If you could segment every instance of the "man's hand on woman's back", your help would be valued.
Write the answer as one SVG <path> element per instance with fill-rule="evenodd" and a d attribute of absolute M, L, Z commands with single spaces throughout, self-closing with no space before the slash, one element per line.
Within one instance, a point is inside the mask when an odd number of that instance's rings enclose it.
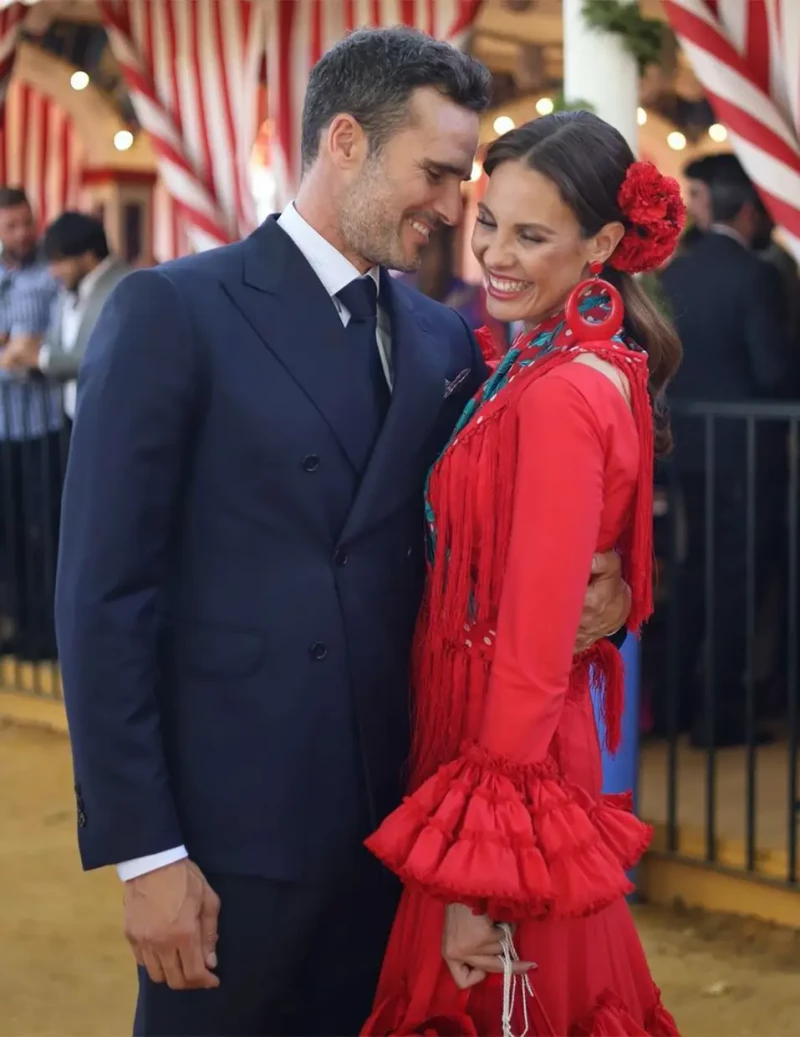
<path fill-rule="evenodd" d="M 592 572 L 576 641 L 576 653 L 585 650 L 597 641 L 615 633 L 623 627 L 630 613 L 631 605 L 630 589 L 622 578 L 620 558 L 615 551 L 594 555 L 592 566 Z"/>

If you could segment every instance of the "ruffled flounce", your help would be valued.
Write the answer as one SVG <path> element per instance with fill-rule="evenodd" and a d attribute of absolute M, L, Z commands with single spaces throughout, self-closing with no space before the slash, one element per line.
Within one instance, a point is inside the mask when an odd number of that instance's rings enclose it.
<path fill-rule="evenodd" d="M 637 1022 L 620 997 L 610 991 L 603 994 L 588 1017 L 580 1023 L 570 1029 L 569 1037 L 680 1037 L 675 1021 L 661 1002 L 660 992 L 655 988 L 656 999 L 655 1004 L 643 1025 Z"/>
<path fill-rule="evenodd" d="M 653 987 L 655 1002 L 643 1023 L 638 1021 L 620 997 L 612 991 L 606 991 L 598 998 L 592 1011 L 583 1019 L 569 1027 L 568 1037 L 680 1037 L 674 1018 L 663 1006 L 658 988 Z M 362 1037 L 464 1037 L 488 1037 L 488 1031 L 479 1030 L 468 1010 L 437 1015 L 414 1022 L 396 1022 L 405 1018 L 405 1008 L 396 1002 L 383 1005 L 374 1012 L 361 1031 Z M 536 1014 L 540 1017 L 529 1032 L 554 1037 L 555 1031 L 539 1005 Z M 523 1025 L 523 1019 L 514 1019 L 514 1032 L 519 1032 L 516 1024 Z"/>
<path fill-rule="evenodd" d="M 407 884 L 448 902 L 461 902 L 499 921 L 518 921 L 526 918 L 577 917 L 595 913 L 633 890 L 625 872 L 637 863 L 650 841 L 652 829 L 631 814 L 631 796 L 606 796 L 596 799 L 562 779 L 553 758 L 534 765 L 522 765 L 492 755 L 477 745 L 466 746 L 461 757 L 444 766 L 401 804 L 366 842 L 367 847 Z"/>
<path fill-rule="evenodd" d="M 362 1037 L 479 1037 L 476 1027 L 470 1016 L 464 1013 L 454 1013 L 435 1015 L 423 1020 L 395 1025 L 387 1022 L 389 1012 L 385 1009 L 374 1012 L 361 1031 Z"/>

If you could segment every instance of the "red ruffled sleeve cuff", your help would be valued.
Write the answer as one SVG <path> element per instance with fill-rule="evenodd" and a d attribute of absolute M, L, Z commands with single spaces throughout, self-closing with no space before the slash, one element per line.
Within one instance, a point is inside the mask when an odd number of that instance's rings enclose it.
<path fill-rule="evenodd" d="M 520 765 L 488 753 L 478 745 L 465 746 L 462 756 L 446 765 L 401 804 L 366 842 L 367 847 L 405 882 L 449 902 L 461 902 L 502 922 L 551 916 L 574 917 L 594 913 L 633 890 L 625 872 L 638 861 L 649 843 L 653 831 L 631 813 L 631 796 L 605 796 L 596 801 L 584 791 L 563 781 L 552 758 L 535 765 Z"/>

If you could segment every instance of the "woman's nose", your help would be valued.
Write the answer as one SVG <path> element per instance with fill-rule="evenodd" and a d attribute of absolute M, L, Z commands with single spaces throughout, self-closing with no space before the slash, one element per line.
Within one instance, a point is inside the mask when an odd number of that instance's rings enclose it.
<path fill-rule="evenodd" d="M 509 268 L 513 265 L 513 255 L 503 242 L 496 239 L 488 244 L 481 258 L 483 265 L 488 268 L 495 270 L 501 270 Z"/>

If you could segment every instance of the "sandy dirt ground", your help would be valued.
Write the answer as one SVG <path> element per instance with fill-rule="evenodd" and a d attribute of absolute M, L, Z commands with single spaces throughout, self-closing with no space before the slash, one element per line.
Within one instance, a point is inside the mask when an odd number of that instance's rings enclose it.
<path fill-rule="evenodd" d="M 48 732 L 4 726 L 0 732 L 0 1037 L 119 1037 L 129 1033 L 134 991 L 132 965 L 120 931 L 121 899 L 117 878 L 111 873 L 82 875 L 75 847 L 71 771 L 66 739 Z M 685 1037 L 793 1037 L 800 1034 L 800 934 L 752 922 L 705 916 L 685 911 L 669 913 L 644 906 L 635 910 L 655 978 Z"/>

